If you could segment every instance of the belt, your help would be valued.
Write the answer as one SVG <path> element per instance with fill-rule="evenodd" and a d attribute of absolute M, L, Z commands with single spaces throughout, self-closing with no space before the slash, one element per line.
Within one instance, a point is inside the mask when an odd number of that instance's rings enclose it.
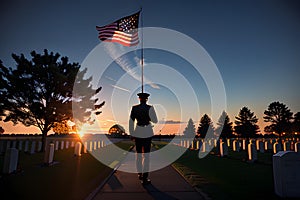
<path fill-rule="evenodd" d="M 143 125 L 137 124 L 137 126 L 144 127 L 149 126 L 151 124 Z"/>

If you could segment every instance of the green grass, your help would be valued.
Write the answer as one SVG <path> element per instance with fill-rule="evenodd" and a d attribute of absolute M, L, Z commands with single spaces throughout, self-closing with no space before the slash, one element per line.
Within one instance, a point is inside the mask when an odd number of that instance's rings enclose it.
<path fill-rule="evenodd" d="M 209 155 L 201 159 L 198 158 L 198 152 L 189 150 L 174 163 L 174 166 L 185 175 L 185 176 L 193 185 L 198 187 L 211 198 L 216 200 L 221 199 L 223 200 L 228 199 L 252 199 L 280 199 L 274 192 L 273 180 L 272 157 L 271 153 L 258 154 L 258 162 L 254 163 L 250 163 L 246 161 L 247 152 L 234 152 L 230 151 L 227 158 L 222 158 L 217 156 L 215 148 Z"/>
<path fill-rule="evenodd" d="M 108 176 L 112 169 L 102 164 L 89 153 L 84 154 L 80 157 L 73 157 L 74 148 L 70 148 L 66 150 L 55 151 L 54 160 L 58 163 L 49 167 L 43 167 L 42 165 L 44 154 L 42 153 L 38 153 L 31 155 L 20 152 L 19 155 L 19 162 L 18 164 L 19 172 L 11 175 L 1 175 L 0 182 L 1 200 L 6 199 L 52 199 L 84 199 Z M 130 144 L 117 144 L 124 149 L 129 149 Z M 0 156 L 0 163 L 3 163 L 4 156 Z M 102 148 L 103 151 L 110 146 Z"/>

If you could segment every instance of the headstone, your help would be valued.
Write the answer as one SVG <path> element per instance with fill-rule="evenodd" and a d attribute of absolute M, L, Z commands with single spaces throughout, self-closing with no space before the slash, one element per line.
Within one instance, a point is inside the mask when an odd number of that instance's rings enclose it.
<path fill-rule="evenodd" d="M 63 150 L 64 148 L 64 141 L 61 141 L 61 144 L 60 149 Z"/>
<path fill-rule="evenodd" d="M 275 154 L 279 152 L 280 150 L 281 152 L 281 144 L 280 144 L 277 142 L 276 141 L 273 145 L 273 153 Z"/>
<path fill-rule="evenodd" d="M 201 148 L 201 152 L 206 152 L 206 142 L 204 142 L 206 141 L 202 142 Z"/>
<path fill-rule="evenodd" d="M 300 153 L 300 142 L 296 142 L 294 145 L 295 152 Z"/>
<path fill-rule="evenodd" d="M 102 148 L 101 147 L 101 141 L 99 139 L 97 146 L 98 144 L 98 149 Z"/>
<path fill-rule="evenodd" d="M 260 153 L 264 153 L 265 152 L 264 145 L 263 141 L 259 141 L 259 149 Z"/>
<path fill-rule="evenodd" d="M 69 141 L 66 141 L 66 149 L 70 148 L 69 147 Z"/>
<path fill-rule="evenodd" d="M 28 152 L 29 150 L 29 141 L 27 140 L 26 139 L 25 144 L 24 152 Z"/>
<path fill-rule="evenodd" d="M 21 139 L 18 144 L 18 150 L 20 150 L 21 152 L 23 145 L 23 141 Z"/>
<path fill-rule="evenodd" d="M 183 142 L 184 141 L 180 140 L 180 146 L 183 147 Z"/>
<path fill-rule="evenodd" d="M 73 140 L 71 143 L 71 147 L 74 147 L 75 146 L 75 142 Z"/>
<path fill-rule="evenodd" d="M 274 155 L 273 156 L 273 171 L 274 181 L 275 193 L 278 195 L 283 198 L 299 198 L 300 196 L 300 175 L 299 171 L 300 167 L 300 154 L 290 151 L 281 151 Z"/>
<path fill-rule="evenodd" d="M 189 148 L 190 146 L 190 141 L 188 139 L 186 145 L 188 146 L 185 148 Z"/>
<path fill-rule="evenodd" d="M 242 141 L 242 150 L 246 150 L 246 140 L 244 138 Z"/>
<path fill-rule="evenodd" d="M 81 156 L 81 150 L 82 144 L 80 142 L 76 142 L 75 146 L 74 155 L 77 156 Z"/>
<path fill-rule="evenodd" d="M 45 152 L 44 163 L 47 165 L 51 164 L 52 162 L 53 164 L 54 150 L 54 144 L 52 143 L 50 143 L 47 147 Z"/>
<path fill-rule="evenodd" d="M 88 145 L 89 143 L 89 148 L 88 148 L 90 152 L 93 151 L 93 143 L 94 142 L 90 141 L 89 141 Z"/>
<path fill-rule="evenodd" d="M 248 159 L 250 162 L 254 162 L 257 161 L 257 151 L 254 144 L 250 143 L 249 145 L 248 143 Z"/>
<path fill-rule="evenodd" d="M 217 143 L 218 140 L 216 139 L 214 139 L 214 147 L 217 147 L 218 146 Z"/>
<path fill-rule="evenodd" d="M 31 145 L 30 154 L 34 154 L 35 152 L 36 145 L 36 141 L 32 141 Z"/>
<path fill-rule="evenodd" d="M 227 139 L 227 146 L 230 147 L 230 139 Z"/>
<path fill-rule="evenodd" d="M 290 141 L 284 141 L 283 144 L 283 151 L 290 151 L 291 150 L 290 145 Z"/>
<path fill-rule="evenodd" d="M 55 150 L 58 150 L 59 148 L 59 141 L 55 141 Z"/>
<path fill-rule="evenodd" d="M 101 147 L 104 147 L 105 145 L 104 141 L 102 139 L 101 143 Z"/>
<path fill-rule="evenodd" d="M 183 142 L 183 147 L 187 148 L 187 143 L 185 139 Z M 103 145 L 102 146 L 103 148 Z"/>
<path fill-rule="evenodd" d="M 83 153 L 87 153 L 87 142 L 84 143 Z"/>
<path fill-rule="evenodd" d="M 9 140 L 7 140 L 6 145 L 6 149 L 7 151 L 10 147 L 11 149 L 11 141 Z"/>
<path fill-rule="evenodd" d="M 228 156 L 228 147 L 226 143 L 222 142 L 220 142 L 220 155 L 221 157 L 225 157 Z"/>
<path fill-rule="evenodd" d="M 0 141 L 0 154 L 4 153 L 5 151 L 5 147 L 4 144 L 5 146 L 5 141 L 1 140 Z"/>
<path fill-rule="evenodd" d="M 196 140 L 196 150 L 199 150 L 199 145 L 200 141 L 198 140 Z"/>
<path fill-rule="evenodd" d="M 3 172 L 4 174 L 8 174 L 12 173 L 17 170 L 18 158 L 18 150 L 15 148 L 10 148 L 6 150 L 4 161 Z"/>
<path fill-rule="evenodd" d="M 17 141 L 15 139 L 12 143 L 12 147 L 10 148 L 16 148 Z"/>
<path fill-rule="evenodd" d="M 262 142 L 260 140 L 256 140 L 255 144 L 256 142 L 256 150 L 259 151 L 260 149 L 259 143 Z"/>
<path fill-rule="evenodd" d="M 92 149 L 97 150 L 97 141 L 94 141 L 94 145 L 93 146 L 94 148 Z"/>
<path fill-rule="evenodd" d="M 240 146 L 238 141 L 236 140 L 234 140 L 233 143 L 233 151 L 239 151 L 240 150 Z"/>
<path fill-rule="evenodd" d="M 40 140 L 38 143 L 38 150 L 36 151 L 41 152 L 42 148 L 42 142 Z"/>

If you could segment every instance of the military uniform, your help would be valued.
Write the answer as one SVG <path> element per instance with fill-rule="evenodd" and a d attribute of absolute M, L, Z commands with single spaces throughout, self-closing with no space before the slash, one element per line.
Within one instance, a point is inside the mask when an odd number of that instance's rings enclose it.
<path fill-rule="evenodd" d="M 138 95 L 140 98 L 140 104 L 133 106 L 131 111 L 129 123 L 129 131 L 131 136 L 135 139 L 136 151 L 137 152 L 136 159 L 136 165 L 139 176 L 140 179 L 145 183 L 149 182 L 148 178 L 149 170 L 149 152 L 150 154 L 152 136 L 154 135 L 151 122 L 157 123 L 157 117 L 153 106 L 147 105 L 146 102 L 149 94 L 145 93 L 139 93 Z M 136 125 L 134 128 L 134 123 L 136 120 Z M 144 157 L 144 162 L 142 161 Z"/>

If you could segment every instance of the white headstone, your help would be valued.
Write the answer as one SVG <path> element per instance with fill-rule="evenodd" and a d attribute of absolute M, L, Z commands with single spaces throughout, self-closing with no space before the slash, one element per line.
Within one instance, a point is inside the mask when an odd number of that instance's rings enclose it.
<path fill-rule="evenodd" d="M 52 143 L 50 143 L 46 149 L 44 160 L 44 163 L 47 165 L 51 164 L 53 162 L 54 152 L 54 144 Z"/>
<path fill-rule="evenodd" d="M 277 142 L 276 141 L 273 145 L 273 153 L 275 154 L 279 152 L 280 150 L 281 152 L 281 144 L 280 144 Z"/>
<path fill-rule="evenodd" d="M 295 152 L 300 153 L 300 142 L 296 142 L 294 145 L 295 149 L 294 147 L 295 151 Z"/>
<path fill-rule="evenodd" d="M 93 143 L 94 142 L 90 141 L 89 141 L 88 145 L 89 143 L 89 148 L 88 148 L 90 152 L 93 151 Z"/>
<path fill-rule="evenodd" d="M 34 154 L 35 152 L 36 145 L 36 141 L 32 141 L 31 145 L 30 154 Z"/>
<path fill-rule="evenodd" d="M 214 147 L 217 147 L 217 141 L 219 140 L 215 139 L 214 140 Z"/>
<path fill-rule="evenodd" d="M 18 144 L 18 150 L 20 150 L 21 152 L 23 145 L 23 141 L 21 139 Z"/>
<path fill-rule="evenodd" d="M 204 142 L 206 141 L 202 142 L 201 148 L 201 152 L 206 152 L 206 142 Z"/>
<path fill-rule="evenodd" d="M 17 170 L 18 158 L 18 150 L 14 148 L 10 148 L 6 150 L 5 156 L 4 160 L 3 173 L 8 174 L 12 173 Z"/>
<path fill-rule="evenodd" d="M 246 140 L 244 138 L 242 141 L 242 150 L 246 150 Z"/>
<path fill-rule="evenodd" d="M 12 147 L 10 148 L 16 148 L 17 141 L 15 139 L 12 143 Z"/>
<path fill-rule="evenodd" d="M 5 149 L 4 144 L 5 144 L 3 140 L 0 140 L 0 154 L 4 153 L 5 151 Z"/>
<path fill-rule="evenodd" d="M 97 141 L 94 141 L 94 145 L 93 146 L 94 148 L 92 149 L 97 150 Z"/>
<path fill-rule="evenodd" d="M 259 149 L 260 153 L 264 153 L 265 152 L 264 145 L 263 141 L 259 141 Z"/>
<path fill-rule="evenodd" d="M 55 141 L 55 150 L 58 150 L 59 148 L 59 141 Z"/>
<path fill-rule="evenodd" d="M 196 150 L 199 150 L 199 145 L 200 141 L 198 140 L 196 140 Z"/>
<path fill-rule="evenodd" d="M 230 139 L 227 139 L 227 146 L 230 147 L 231 146 L 230 143 Z"/>
<path fill-rule="evenodd" d="M 61 144 L 60 149 L 63 150 L 64 148 L 64 141 L 61 141 Z"/>
<path fill-rule="evenodd" d="M 291 150 L 290 145 L 290 141 L 284 141 L 283 146 L 283 151 L 290 151 Z"/>
<path fill-rule="evenodd" d="M 260 150 L 259 146 L 260 148 L 259 144 L 261 141 L 257 139 L 255 142 L 256 146 L 256 150 L 259 151 Z"/>
<path fill-rule="evenodd" d="M 41 152 L 42 148 L 42 142 L 40 140 L 38 143 L 38 150 L 36 151 Z"/>
<path fill-rule="evenodd" d="M 228 148 L 227 143 L 221 142 L 220 143 L 220 155 L 221 157 L 225 157 L 228 156 Z"/>
<path fill-rule="evenodd" d="M 73 140 L 71 143 L 71 147 L 74 147 L 75 146 L 75 142 Z"/>
<path fill-rule="evenodd" d="M 28 152 L 29 150 L 29 141 L 27 140 L 26 139 L 25 144 L 24 152 Z"/>
<path fill-rule="evenodd" d="M 100 139 L 97 143 L 98 149 L 102 148 L 101 147 L 101 143 Z"/>
<path fill-rule="evenodd" d="M 281 151 L 274 155 L 273 156 L 273 171 L 274 181 L 275 193 L 281 197 L 285 198 L 289 197 L 298 198 L 300 197 L 300 175 L 299 171 L 300 167 L 300 154 L 290 151 Z"/>
<path fill-rule="evenodd" d="M 83 153 L 87 153 L 87 142 L 84 143 Z"/>
<path fill-rule="evenodd" d="M 101 143 L 101 147 L 104 147 L 105 145 L 104 141 L 102 139 Z"/>
<path fill-rule="evenodd" d="M 69 141 L 66 141 L 66 149 L 70 148 L 69 147 Z"/>
<path fill-rule="evenodd" d="M 233 151 L 239 151 L 240 149 L 239 141 L 235 140 L 233 142 Z"/>
<path fill-rule="evenodd" d="M 254 144 L 250 143 L 249 145 L 248 143 L 248 160 L 251 162 L 255 162 L 257 159 L 257 151 Z"/>
<path fill-rule="evenodd" d="M 76 142 L 75 146 L 74 155 L 77 156 L 81 156 L 81 149 L 82 145 L 81 142 Z"/>
<path fill-rule="evenodd" d="M 9 139 L 6 143 L 6 150 L 10 148 L 11 148 L 11 141 Z"/>
<path fill-rule="evenodd" d="M 183 147 L 183 142 L 184 141 L 180 140 L 180 146 Z"/>

